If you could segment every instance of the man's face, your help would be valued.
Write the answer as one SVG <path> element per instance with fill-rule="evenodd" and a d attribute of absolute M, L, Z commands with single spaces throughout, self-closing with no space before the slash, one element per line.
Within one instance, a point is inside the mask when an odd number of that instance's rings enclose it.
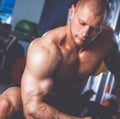
<path fill-rule="evenodd" d="M 91 10 L 90 12 L 90 9 L 85 5 L 84 7 L 77 9 L 76 13 L 74 8 L 72 8 L 71 16 L 70 27 L 70 28 L 73 38 L 76 44 L 81 46 L 82 45 L 88 44 L 89 43 L 95 39 L 102 30 L 103 24 L 103 15 L 96 16 Z"/>

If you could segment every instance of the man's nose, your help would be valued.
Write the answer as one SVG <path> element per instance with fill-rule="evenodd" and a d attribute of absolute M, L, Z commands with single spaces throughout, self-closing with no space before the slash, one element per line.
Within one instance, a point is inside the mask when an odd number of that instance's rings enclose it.
<path fill-rule="evenodd" d="M 89 34 L 90 28 L 91 27 L 87 25 L 85 26 L 84 27 L 82 31 L 82 35 L 83 37 L 87 37 Z"/>

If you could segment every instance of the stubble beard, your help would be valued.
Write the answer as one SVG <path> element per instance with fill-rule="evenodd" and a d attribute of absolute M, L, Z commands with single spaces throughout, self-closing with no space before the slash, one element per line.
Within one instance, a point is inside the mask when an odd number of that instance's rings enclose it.
<path fill-rule="evenodd" d="M 83 40 L 79 38 L 79 35 L 75 34 L 73 34 L 72 27 L 72 23 L 70 23 L 70 30 L 71 38 L 72 38 L 74 42 L 77 47 L 83 47 L 87 45 L 88 43 L 88 41 L 87 40 Z"/>

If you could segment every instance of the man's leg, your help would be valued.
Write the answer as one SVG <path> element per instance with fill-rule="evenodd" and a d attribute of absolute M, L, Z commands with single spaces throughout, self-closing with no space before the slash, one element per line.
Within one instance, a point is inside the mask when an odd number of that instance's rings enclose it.
<path fill-rule="evenodd" d="M 23 119 L 22 114 L 22 104 L 21 97 L 20 88 L 18 87 L 10 87 L 4 91 L 0 96 L 0 119 Z"/>

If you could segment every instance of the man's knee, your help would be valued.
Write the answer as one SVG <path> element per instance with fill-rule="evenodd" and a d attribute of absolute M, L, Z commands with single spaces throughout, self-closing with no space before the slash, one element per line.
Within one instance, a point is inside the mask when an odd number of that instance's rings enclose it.
<path fill-rule="evenodd" d="M 23 119 L 22 108 L 22 103 L 21 99 L 20 88 L 16 87 L 11 87 L 7 89 L 1 94 L 3 95 L 0 95 L 0 119 L 2 118 L 3 119 L 14 119 L 14 118 L 22 116 L 21 119 Z"/>
<path fill-rule="evenodd" d="M 21 110 L 22 106 L 21 96 L 20 89 L 21 88 L 16 87 L 11 87 L 4 91 L 4 93 L 2 95 L 5 97 L 7 97 L 9 102 L 14 109 L 16 111 L 17 111 Z"/>
<path fill-rule="evenodd" d="M 14 109 L 9 100 L 9 99 L 6 98 L 8 97 L 1 96 L 0 99 L 1 97 L 0 102 L 0 114 L 2 114 L 6 112 L 10 112 L 14 111 Z"/>
<path fill-rule="evenodd" d="M 0 103 L 0 109 L 2 109 L 10 107 L 10 103 L 8 99 L 6 98 L 8 97 L 1 96 Z"/>

